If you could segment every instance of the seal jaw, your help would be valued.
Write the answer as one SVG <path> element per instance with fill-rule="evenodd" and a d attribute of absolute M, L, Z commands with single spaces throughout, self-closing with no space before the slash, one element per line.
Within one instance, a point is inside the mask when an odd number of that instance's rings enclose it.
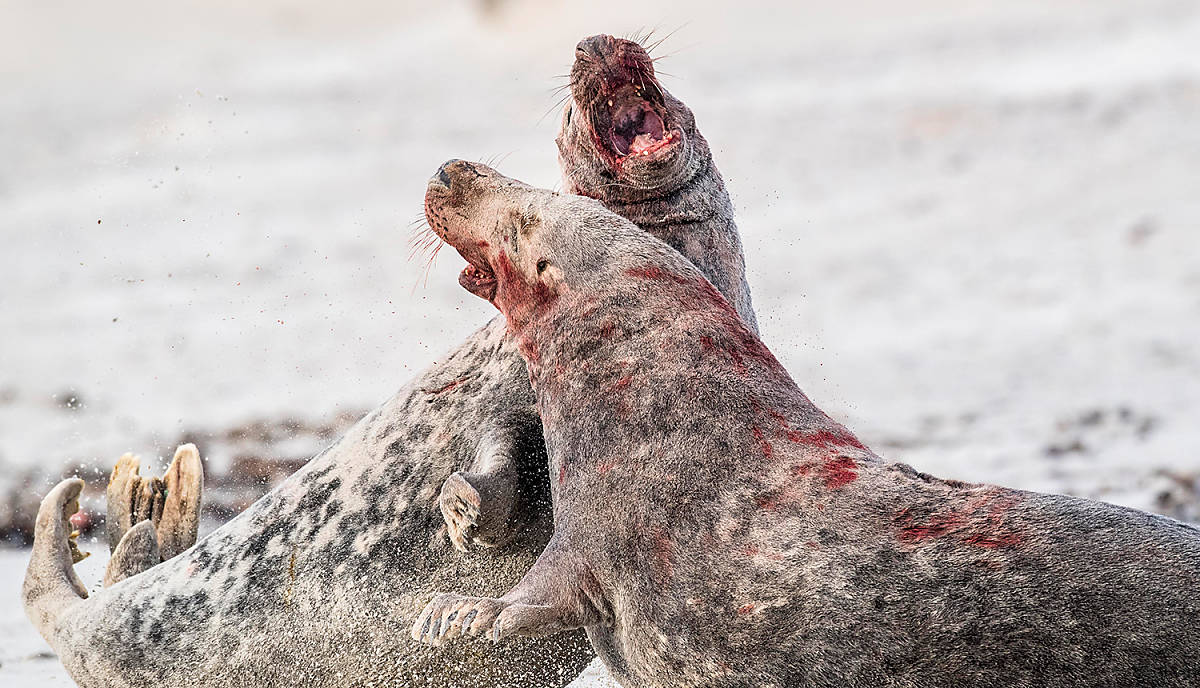
<path fill-rule="evenodd" d="M 605 36 L 596 36 L 583 40 L 577 48 L 571 81 L 572 93 L 579 110 L 586 114 L 594 147 L 610 168 L 619 171 L 628 163 L 663 159 L 676 149 L 684 137 L 666 105 L 666 96 L 654 73 L 653 62 L 643 47 L 632 41 Z"/>
<path fill-rule="evenodd" d="M 490 302 L 494 300 L 498 285 L 494 272 L 487 268 L 482 268 L 469 261 L 468 265 L 460 274 L 458 279 L 460 285 L 473 294 Z"/>
<path fill-rule="evenodd" d="M 603 103 L 593 105 L 596 113 L 592 118 L 594 135 L 597 141 L 617 165 L 622 164 L 631 158 L 644 158 L 663 150 L 677 141 L 678 132 L 668 125 L 668 116 L 661 104 L 651 98 L 643 97 L 642 91 L 631 85 L 627 85 Z"/>

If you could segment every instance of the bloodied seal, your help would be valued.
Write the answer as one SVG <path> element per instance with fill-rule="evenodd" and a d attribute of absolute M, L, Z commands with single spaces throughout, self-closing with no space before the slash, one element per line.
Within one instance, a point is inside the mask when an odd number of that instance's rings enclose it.
<path fill-rule="evenodd" d="M 146 501 L 131 500 L 113 542 L 126 541 L 109 587 L 87 593 L 72 570 L 74 546 L 65 517 L 74 511 L 82 483 L 63 482 L 44 499 L 24 596 L 27 613 L 81 687 L 180 685 L 214 688 L 233 686 L 562 686 L 573 679 L 594 654 L 582 632 L 522 643 L 499 651 L 463 645 L 434 651 L 411 641 L 406 631 L 435 590 L 452 588 L 500 594 L 518 582 L 544 548 L 552 531 L 544 447 L 525 364 L 498 317 L 352 428 L 343 438 L 234 520 L 176 556 L 174 544 L 155 552 L 159 538 L 155 522 L 134 525 L 134 514 L 153 513 L 162 496 L 151 479 Z M 715 283 L 729 285 L 729 297 L 749 309 L 741 251 L 727 195 L 689 110 L 678 100 L 646 96 L 679 133 L 646 167 L 626 163 L 622 170 L 643 191 L 640 202 L 622 194 L 624 181 L 591 186 L 586 174 L 602 174 L 602 155 L 588 138 L 569 143 L 573 129 L 565 128 L 558 147 L 568 185 L 605 200 L 607 192 L 634 221 L 647 220 L 647 231 L 678 245 Z M 148 485 L 122 470 L 112 494 L 133 495 Z M 654 79 L 648 59 L 628 75 Z M 485 545 L 465 558 L 450 545 Z M 453 515 L 447 540 L 439 511 Z M 632 45 L 613 42 L 631 55 Z"/>
<path fill-rule="evenodd" d="M 472 266 L 469 287 L 499 307 L 529 364 L 548 447 L 555 527 L 548 546 L 519 584 L 500 598 L 440 595 L 430 603 L 412 630 L 414 637 L 435 643 L 468 634 L 500 641 L 585 627 L 595 648 L 617 679 L 625 686 L 1188 686 L 1200 672 L 1200 530 L 1171 520 L 1095 501 L 941 480 L 880 458 L 814 406 L 709 281 L 674 250 L 589 199 L 554 194 L 451 162 L 430 182 L 426 204 L 443 219 L 435 228 Z"/>
<path fill-rule="evenodd" d="M 751 329 L 758 329 L 745 273 L 743 251 L 728 193 L 692 111 L 659 83 L 650 54 L 636 42 L 599 34 L 579 41 L 570 75 L 570 98 L 563 112 L 557 143 L 566 192 L 592 197 L 686 255 L 730 301 Z M 450 538 L 463 552 L 481 533 L 491 538 L 503 537 L 503 516 L 521 509 L 513 485 L 518 468 L 504 463 L 498 453 L 488 465 L 454 473 L 443 487 L 440 502 Z M 438 222 L 437 209 L 433 209 L 432 222 Z M 463 279 L 479 277 L 469 271 Z"/>

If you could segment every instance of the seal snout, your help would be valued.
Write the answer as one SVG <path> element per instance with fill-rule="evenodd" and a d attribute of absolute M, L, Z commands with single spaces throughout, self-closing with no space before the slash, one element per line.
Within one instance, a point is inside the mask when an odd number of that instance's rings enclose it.
<path fill-rule="evenodd" d="M 456 160 L 450 160 L 440 166 L 434 178 L 448 189 L 452 186 L 452 180 L 447 171 L 447 167 L 452 164 L 460 161 Z"/>
<path fill-rule="evenodd" d="M 495 295 L 498 284 L 489 262 L 489 243 L 486 237 L 479 235 L 480 229 L 472 220 L 482 197 L 486 195 L 490 186 L 485 182 L 481 184 L 478 180 L 499 176 L 486 166 L 457 159 L 451 159 L 441 165 L 429 181 L 425 202 L 426 218 L 435 235 L 453 247 L 469 263 L 459 276 L 459 283 L 470 292 L 490 301 Z"/>
<path fill-rule="evenodd" d="M 577 45 L 575 50 L 577 57 L 599 59 L 603 59 L 606 53 L 610 52 L 615 41 L 612 36 L 604 34 L 599 34 L 582 39 Z"/>
<path fill-rule="evenodd" d="M 441 187 L 456 194 L 461 193 L 475 180 L 492 176 L 490 168 L 459 159 L 451 159 L 442 164 L 430 180 L 429 187 L 434 188 Z"/>

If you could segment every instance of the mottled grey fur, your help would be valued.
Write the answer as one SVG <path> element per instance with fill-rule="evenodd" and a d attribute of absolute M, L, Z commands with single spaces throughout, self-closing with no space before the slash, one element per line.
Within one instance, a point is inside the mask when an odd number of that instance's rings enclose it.
<path fill-rule="evenodd" d="M 563 686 L 594 656 L 582 632 L 520 643 L 501 652 L 471 645 L 433 651 L 410 640 L 406 631 L 434 590 L 453 588 L 499 594 L 516 583 L 547 544 L 552 527 L 541 430 L 525 365 L 499 317 L 359 423 L 340 440 L 248 510 L 183 553 L 87 597 L 71 566 L 69 526 L 63 526 L 64 510 L 72 511 L 81 483 L 63 482 L 44 500 L 24 595 L 26 611 L 80 686 L 145 686 L 149 683 L 224 688 L 235 686 Z M 695 258 L 713 280 L 732 286 L 730 296 L 749 306 L 740 247 L 724 188 L 685 107 L 672 101 L 688 136 L 668 151 L 672 164 L 654 163 L 665 185 L 639 202 L 624 200 L 623 210 Z M 443 533 L 438 507 L 471 519 L 469 540 L 492 546 L 466 558 L 456 553 Z M 149 551 L 150 538 L 145 526 L 127 531 L 131 550 Z M 475 480 L 488 507 L 481 513 L 467 500 L 475 490 L 455 475 Z M 588 152 L 565 146 L 563 160 L 586 160 Z M 574 165 L 565 171 L 569 183 L 586 168 Z M 621 186 L 592 189 L 599 197 Z M 464 527 L 456 543 L 466 547 Z M 643 187 L 654 175 L 638 176 Z"/>
<path fill-rule="evenodd" d="M 593 201 L 533 189 L 495 175 L 481 176 L 453 167 L 429 186 L 427 206 L 449 220 L 435 228 L 479 270 L 497 275 L 493 298 L 529 363 L 548 450 L 555 528 L 547 548 L 519 585 L 500 598 L 440 595 L 412 628 L 414 636 L 437 644 L 464 633 L 500 640 L 585 628 L 600 657 L 623 685 L 632 687 L 999 686 L 1193 686 L 1200 671 L 1200 531 L 1170 519 L 1090 500 L 942 480 L 880 458 L 813 405 L 706 278 L 678 253 Z"/>

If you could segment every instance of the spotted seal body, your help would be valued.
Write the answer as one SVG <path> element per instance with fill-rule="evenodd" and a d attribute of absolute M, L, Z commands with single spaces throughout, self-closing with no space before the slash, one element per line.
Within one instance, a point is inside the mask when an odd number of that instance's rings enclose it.
<path fill-rule="evenodd" d="M 412 628 L 414 637 L 440 645 L 465 634 L 501 641 L 585 628 L 600 657 L 623 685 L 641 687 L 977 686 L 1191 686 L 1200 669 L 1200 531 L 1172 520 L 1091 500 L 941 480 L 880 458 L 816 407 L 709 281 L 677 252 L 590 200 L 557 195 L 452 163 L 429 186 L 426 205 L 451 219 L 435 227 L 492 286 L 482 293 L 500 309 L 527 359 L 544 427 L 556 527 L 548 545 L 521 583 L 500 598 L 439 595 Z"/>
<path fill-rule="evenodd" d="M 341 439 L 241 515 L 185 551 L 135 576 L 124 570 L 111 577 L 115 585 L 87 594 L 72 570 L 71 542 L 63 511 L 71 510 L 81 485 L 64 481 L 44 501 L 24 595 L 27 613 L 80 686 L 144 686 L 151 683 L 222 688 L 237 686 L 562 686 L 572 680 L 594 655 L 582 632 L 526 642 L 500 653 L 469 645 L 436 652 L 411 641 L 406 631 L 435 590 L 452 588 L 500 594 L 518 582 L 544 548 L 552 530 L 542 435 L 525 364 L 498 317 L 360 422 Z M 623 167 L 644 188 L 661 179 L 657 194 L 644 189 L 641 203 L 625 199 L 625 213 L 653 220 L 646 230 L 680 242 L 713 279 L 744 290 L 743 261 L 727 195 L 686 108 L 675 100 L 667 120 L 680 122 L 670 145 Z M 136 570 L 167 555 L 149 548 L 150 527 L 134 526 L 123 532 L 143 555 L 129 567 Z M 568 185 L 598 153 L 559 143 Z M 487 545 L 468 557 L 455 552 L 450 543 Z M 440 511 L 455 515 L 446 539 Z M 653 203 L 657 210 L 636 215 L 640 207 Z M 644 60 L 640 78 L 654 78 Z M 704 239 L 688 244 L 692 232 Z"/>
<path fill-rule="evenodd" d="M 442 363 L 417 378 L 390 401 L 355 425 L 341 440 L 239 516 L 176 557 L 82 599 L 71 581 L 70 559 L 61 555 L 66 529 L 61 515 L 83 485 L 67 481 L 45 498 L 25 592 L 26 610 L 77 683 L 85 688 L 158 684 L 215 687 L 292 686 L 561 686 L 571 682 L 593 656 L 582 634 L 531 642 L 498 657 L 467 646 L 446 656 L 417 647 L 403 632 L 435 588 L 456 587 L 469 581 L 500 594 L 531 565 L 548 535 L 548 508 L 532 509 L 512 525 L 516 538 L 463 560 L 443 537 L 436 501 L 439 486 L 457 469 L 479 460 L 475 452 L 510 451 L 516 465 L 544 465 L 544 452 L 525 367 L 501 325 L 493 324 L 478 332 Z M 545 504 L 544 485 L 520 485 L 530 504 Z"/>

